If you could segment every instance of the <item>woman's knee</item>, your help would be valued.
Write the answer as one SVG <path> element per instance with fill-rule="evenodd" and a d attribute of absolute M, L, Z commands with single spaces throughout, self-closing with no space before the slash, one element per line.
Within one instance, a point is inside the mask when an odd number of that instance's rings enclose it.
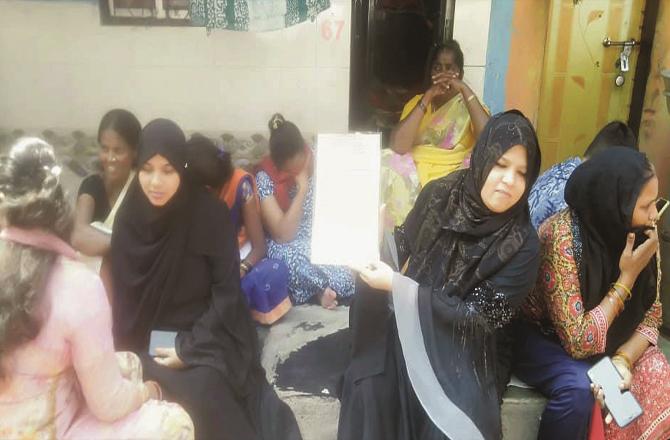
<path fill-rule="evenodd" d="M 580 371 L 570 376 L 565 383 L 560 389 L 556 396 L 564 404 L 573 412 L 582 416 L 589 417 L 591 413 L 594 402 L 595 401 L 590 387 L 590 382 L 585 372 Z"/>

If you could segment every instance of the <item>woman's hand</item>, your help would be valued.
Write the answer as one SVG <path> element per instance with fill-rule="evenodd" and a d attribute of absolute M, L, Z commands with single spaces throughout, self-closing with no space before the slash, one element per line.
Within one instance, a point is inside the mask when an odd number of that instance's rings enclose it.
<path fill-rule="evenodd" d="M 619 385 L 620 390 L 624 391 L 629 390 L 631 385 L 632 379 L 632 373 L 625 362 L 616 356 L 612 357 L 612 362 L 621 376 L 622 380 Z"/>
<path fill-rule="evenodd" d="M 452 90 L 457 93 L 463 94 L 466 98 L 473 94 L 473 93 L 467 84 L 454 72 L 444 72 L 435 75 L 432 77 L 433 85 L 427 93 L 432 93 L 433 97 L 438 96 Z"/>
<path fill-rule="evenodd" d="M 635 236 L 632 232 L 627 235 L 627 241 L 626 246 L 620 257 L 619 267 L 623 278 L 625 278 L 624 283 L 627 287 L 631 288 L 640 273 L 649 263 L 651 259 L 657 252 L 659 244 L 657 231 L 653 229 L 644 232 L 648 236 L 647 240 L 635 249 L 633 249 L 635 241 Z"/>
<path fill-rule="evenodd" d="M 306 160 L 304 165 L 300 172 L 296 175 L 295 180 L 299 190 L 305 191 L 307 189 L 309 178 L 311 175 L 311 160 Z"/>
<path fill-rule="evenodd" d="M 383 262 L 378 262 L 360 266 L 354 265 L 350 266 L 354 271 L 358 272 L 362 280 L 372 288 L 385 291 L 391 291 L 394 272 L 392 268 Z"/>
<path fill-rule="evenodd" d="M 595 399 L 599 405 L 603 409 L 607 409 L 604 401 L 604 392 L 601 386 L 596 384 L 591 384 L 591 390 Z M 613 417 L 608 411 L 604 419 L 605 424 L 611 424 Z"/>
<path fill-rule="evenodd" d="M 178 356 L 175 348 L 156 348 L 156 357 L 154 357 L 154 361 L 159 364 L 169 368 L 178 369 L 184 368 L 186 366 L 182 360 Z"/>
<path fill-rule="evenodd" d="M 444 95 L 448 92 L 450 88 L 449 83 L 454 76 L 448 73 L 439 73 L 431 77 L 432 83 L 431 87 L 425 92 L 425 96 L 429 103 L 435 98 Z"/>
<path fill-rule="evenodd" d="M 144 382 L 147 392 L 147 400 L 162 400 L 162 391 L 160 386 L 157 382 L 149 380 Z"/>

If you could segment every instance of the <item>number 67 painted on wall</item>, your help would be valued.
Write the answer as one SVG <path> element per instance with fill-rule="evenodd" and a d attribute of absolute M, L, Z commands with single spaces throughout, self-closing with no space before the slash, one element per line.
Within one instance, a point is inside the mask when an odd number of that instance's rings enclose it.
<path fill-rule="evenodd" d="M 321 24 L 321 30 L 320 28 L 321 35 L 324 40 L 328 41 L 332 40 L 339 41 L 345 24 L 345 20 L 333 20 L 325 19 Z"/>

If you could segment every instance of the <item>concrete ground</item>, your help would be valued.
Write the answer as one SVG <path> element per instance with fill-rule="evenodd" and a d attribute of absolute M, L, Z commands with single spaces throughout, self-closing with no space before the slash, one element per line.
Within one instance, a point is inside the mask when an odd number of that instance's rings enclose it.
<path fill-rule="evenodd" d="M 348 326 L 348 307 L 339 307 L 335 310 L 331 311 L 315 305 L 302 305 L 294 308 L 276 324 L 269 328 L 263 328 L 258 331 L 263 343 L 262 363 L 270 382 L 274 383 L 276 378 L 276 368 L 282 361 L 286 360 L 289 354 L 299 349 L 309 342 L 338 331 Z M 319 396 L 301 393 L 291 389 L 277 389 L 279 396 L 290 405 L 295 414 L 301 429 L 304 440 L 331 440 L 336 438 L 339 409 L 339 402 L 337 398 L 325 395 Z"/>
<path fill-rule="evenodd" d="M 309 342 L 338 331 L 348 326 L 348 307 L 339 307 L 332 312 L 315 305 L 303 305 L 294 308 L 274 326 L 259 328 L 259 335 L 263 344 L 262 362 L 270 382 L 275 383 L 277 366 L 287 359 L 289 355 L 302 347 Z M 337 399 L 326 394 L 318 395 L 307 394 L 291 389 L 278 389 L 279 396 L 291 406 L 298 420 L 304 440 L 336 440 L 339 403 Z M 542 411 L 546 400 L 535 391 L 513 387 L 509 387 L 504 399 L 502 410 L 503 424 L 503 437 L 507 440 L 535 440 Z M 667 357 L 670 353 L 670 340 L 662 338 L 660 346 Z"/>

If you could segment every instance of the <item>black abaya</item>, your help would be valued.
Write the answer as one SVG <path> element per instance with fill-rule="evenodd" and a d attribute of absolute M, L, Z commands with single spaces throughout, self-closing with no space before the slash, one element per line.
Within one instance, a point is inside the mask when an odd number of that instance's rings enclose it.
<path fill-rule="evenodd" d="M 157 380 L 171 399 L 184 406 L 194 421 L 197 439 L 254 440 L 301 439 L 294 416 L 268 383 L 260 363 L 257 336 L 245 299 L 240 289 L 239 266 L 236 233 L 226 206 L 204 189 L 190 183 L 184 156 L 184 135 L 172 121 L 156 120 L 147 125 L 142 133 L 139 157 L 139 167 L 156 155 L 164 156 L 180 176 L 179 190 L 165 206 L 157 207 L 150 204 L 137 179 L 133 182 L 116 218 L 111 248 L 111 258 L 114 287 L 114 332 L 117 349 L 135 351 L 142 355 L 146 377 Z M 177 331 L 176 352 L 185 365 L 185 369 L 171 369 L 158 365 L 147 354 L 151 330 Z"/>

